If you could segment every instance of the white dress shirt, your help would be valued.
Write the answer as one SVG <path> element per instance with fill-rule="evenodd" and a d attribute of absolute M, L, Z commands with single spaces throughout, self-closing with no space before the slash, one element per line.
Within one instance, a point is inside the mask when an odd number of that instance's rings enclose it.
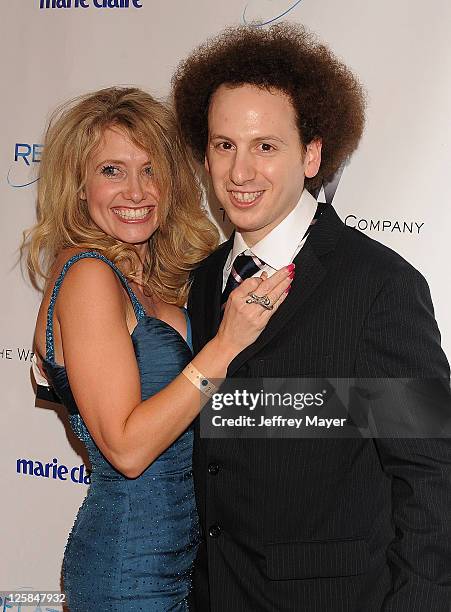
<path fill-rule="evenodd" d="M 223 282 L 222 289 L 224 289 L 231 271 L 232 266 L 237 256 L 243 254 L 256 256 L 265 263 L 263 269 L 256 272 L 253 276 L 259 276 L 263 270 L 270 276 L 282 267 L 290 264 L 299 252 L 306 240 L 304 236 L 314 217 L 317 209 L 317 201 L 305 188 L 299 201 L 293 210 L 273 229 L 261 240 L 250 249 L 239 232 L 235 232 L 233 247 L 226 261 L 223 271 Z"/>

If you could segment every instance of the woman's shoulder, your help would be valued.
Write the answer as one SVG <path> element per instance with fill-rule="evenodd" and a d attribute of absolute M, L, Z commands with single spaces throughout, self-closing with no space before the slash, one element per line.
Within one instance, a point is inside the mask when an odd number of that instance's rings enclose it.
<path fill-rule="evenodd" d="M 66 248 L 59 253 L 55 259 L 51 270 L 37 319 L 35 341 L 39 354 L 44 355 L 45 337 L 45 331 L 47 327 L 49 314 L 54 313 L 55 331 L 59 330 L 59 326 L 64 322 L 71 326 L 77 325 L 88 326 L 102 320 L 106 320 L 113 324 L 126 319 L 127 313 L 127 303 L 120 279 L 107 258 L 99 257 L 97 252 L 78 248 Z"/>
<path fill-rule="evenodd" d="M 120 301 L 122 296 L 120 273 L 111 261 L 96 251 L 90 251 L 78 248 L 68 248 L 61 251 L 55 259 L 48 287 L 49 296 L 55 293 L 61 293 L 60 303 L 68 299 L 72 300 L 77 298 L 84 299 L 88 297 L 98 305 L 104 303 L 111 306 L 111 301 L 116 294 Z"/>
<path fill-rule="evenodd" d="M 122 275 L 114 263 L 105 256 L 97 251 L 89 250 L 78 248 L 66 248 L 61 251 L 55 259 L 50 276 L 52 286 L 60 277 L 71 277 L 72 283 L 78 279 L 83 281 L 96 280 L 100 281 L 104 280 L 113 279 Z"/>

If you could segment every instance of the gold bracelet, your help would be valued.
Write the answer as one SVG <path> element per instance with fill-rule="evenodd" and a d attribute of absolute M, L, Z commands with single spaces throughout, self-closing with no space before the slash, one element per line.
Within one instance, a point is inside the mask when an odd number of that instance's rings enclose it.
<path fill-rule="evenodd" d="M 219 388 L 215 385 L 207 378 L 190 362 L 182 371 L 182 373 L 195 387 L 199 389 L 202 393 L 211 398 L 216 391 Z"/>

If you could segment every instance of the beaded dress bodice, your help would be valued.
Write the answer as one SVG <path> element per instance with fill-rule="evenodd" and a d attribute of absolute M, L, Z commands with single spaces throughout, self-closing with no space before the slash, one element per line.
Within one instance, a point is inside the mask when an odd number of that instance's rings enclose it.
<path fill-rule="evenodd" d="M 191 426 L 137 478 L 131 479 L 123 475 L 104 457 L 90 434 L 74 400 L 65 368 L 55 362 L 53 331 L 53 314 L 57 296 L 67 270 L 80 259 L 91 258 L 102 260 L 114 270 L 129 295 L 138 322 L 131 337 L 140 374 L 141 396 L 144 401 L 167 386 L 181 371 L 192 357 L 190 345 L 190 325 L 187 317 L 188 336 L 186 340 L 169 324 L 147 315 L 121 272 L 112 262 L 97 252 L 88 251 L 75 255 L 66 262 L 54 286 L 48 310 L 46 336 L 46 357 L 43 363 L 49 382 L 68 410 L 71 427 L 87 448 L 92 470 L 90 488 L 78 514 L 67 544 L 63 566 L 64 583 L 71 612 L 95 609 L 104 611 L 147 610 L 184 610 L 190 583 L 190 574 L 198 539 L 198 525 L 192 481 L 191 464 L 193 433 Z"/>

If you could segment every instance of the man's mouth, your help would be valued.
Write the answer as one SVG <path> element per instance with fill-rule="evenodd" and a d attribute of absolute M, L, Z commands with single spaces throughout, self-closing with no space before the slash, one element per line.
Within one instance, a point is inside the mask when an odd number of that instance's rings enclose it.
<path fill-rule="evenodd" d="M 147 207 L 137 208 L 112 208 L 113 212 L 122 219 L 132 221 L 136 220 L 137 221 L 146 219 L 154 208 L 152 205 Z"/>
<path fill-rule="evenodd" d="M 230 194 L 231 192 L 233 198 L 238 202 L 253 202 L 260 196 L 265 192 L 263 191 L 248 192 L 230 191 Z"/>

